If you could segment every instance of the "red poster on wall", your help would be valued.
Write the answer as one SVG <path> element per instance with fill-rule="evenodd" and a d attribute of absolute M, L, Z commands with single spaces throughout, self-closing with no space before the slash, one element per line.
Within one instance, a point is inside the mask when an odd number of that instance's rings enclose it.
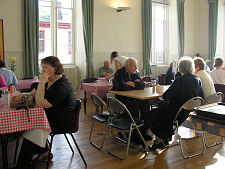
<path fill-rule="evenodd" d="M 3 25 L 3 19 L 0 19 L 0 60 L 4 60 L 4 40 Z"/>

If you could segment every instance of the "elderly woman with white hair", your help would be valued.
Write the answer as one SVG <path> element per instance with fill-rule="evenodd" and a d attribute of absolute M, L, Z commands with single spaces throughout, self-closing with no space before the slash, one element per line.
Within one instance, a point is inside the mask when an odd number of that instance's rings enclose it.
<path fill-rule="evenodd" d="M 203 90 L 201 86 L 201 80 L 196 76 L 192 74 L 194 70 L 194 63 L 192 58 L 188 57 L 182 57 L 179 62 L 179 71 L 181 72 L 182 76 L 175 79 L 173 83 L 163 95 L 163 100 L 157 109 L 153 109 L 149 115 L 150 116 L 144 119 L 147 120 L 148 126 L 151 130 L 156 136 L 153 144 L 150 148 L 150 150 L 154 150 L 158 148 L 162 148 L 166 146 L 174 133 L 173 129 L 173 125 L 172 123 L 175 116 L 181 106 L 187 101 L 192 98 L 199 96 L 204 99 L 204 95 Z M 188 116 L 188 112 L 183 109 L 178 118 L 179 124 L 183 124 L 182 123 Z"/>

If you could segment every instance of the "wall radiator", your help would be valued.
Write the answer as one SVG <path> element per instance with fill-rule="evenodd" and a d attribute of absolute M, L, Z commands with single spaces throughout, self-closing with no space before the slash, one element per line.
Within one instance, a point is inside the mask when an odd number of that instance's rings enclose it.
<path fill-rule="evenodd" d="M 75 68 L 64 68 L 64 73 L 69 80 L 72 85 L 72 86 L 75 92 L 76 90 L 77 92 L 78 87 L 79 89 L 80 83 L 80 79 L 79 70 L 78 66 L 75 66 Z"/>

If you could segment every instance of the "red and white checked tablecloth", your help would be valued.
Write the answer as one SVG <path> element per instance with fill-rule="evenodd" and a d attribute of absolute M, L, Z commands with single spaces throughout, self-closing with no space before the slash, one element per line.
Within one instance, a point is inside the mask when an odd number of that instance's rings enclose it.
<path fill-rule="evenodd" d="M 0 98 L 0 134 L 12 133 L 21 131 L 25 131 L 35 129 L 46 129 L 51 130 L 50 126 L 43 108 L 31 108 L 29 111 L 29 115 L 30 121 L 28 121 L 27 114 L 27 110 L 25 109 L 18 109 L 20 110 L 13 109 L 11 108 L 7 105 L 2 104 L 2 100 Z"/>
<path fill-rule="evenodd" d="M 19 85 L 15 86 L 17 90 L 28 89 L 30 89 L 32 84 L 35 82 L 39 82 L 37 80 L 33 79 L 25 79 L 23 80 L 19 80 L 18 84 Z"/>
<path fill-rule="evenodd" d="M 78 90 L 82 91 L 86 91 L 88 93 L 94 93 L 100 97 L 102 98 L 106 97 L 106 95 L 111 87 L 112 87 L 112 83 L 110 82 L 103 82 L 99 83 L 82 83 L 80 89 Z"/>

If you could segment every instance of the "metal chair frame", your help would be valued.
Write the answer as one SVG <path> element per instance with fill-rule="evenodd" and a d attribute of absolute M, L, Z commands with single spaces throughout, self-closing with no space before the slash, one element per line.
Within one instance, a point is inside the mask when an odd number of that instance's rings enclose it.
<path fill-rule="evenodd" d="M 109 115 L 109 111 L 110 111 L 107 105 L 106 104 L 100 97 L 93 93 L 91 93 L 91 98 L 96 108 L 95 113 L 95 115 L 93 115 L 91 130 L 90 132 L 89 139 L 90 144 L 94 146 L 95 147 L 100 150 L 104 145 L 105 138 L 107 134 L 109 119 L 110 121 L 110 117 L 108 114 L 108 118 L 103 117 L 100 115 L 105 115 L 103 109 L 105 107 Z M 100 123 L 105 123 L 106 126 L 105 127 L 104 134 L 103 132 L 104 135 L 102 139 L 102 141 L 101 145 L 98 145 L 92 141 L 92 135 L 94 127 L 94 125 L 95 121 L 102 122 Z"/>
<path fill-rule="evenodd" d="M 109 129 L 106 147 L 107 152 L 112 155 L 122 160 L 126 159 L 128 154 L 130 142 L 131 135 L 133 130 L 136 129 L 138 134 L 143 142 L 144 144 L 144 148 L 147 152 L 148 148 L 148 146 L 147 146 L 145 141 L 139 129 L 139 127 L 143 126 L 144 124 L 145 123 L 141 120 L 137 119 L 134 120 L 134 119 L 129 111 L 125 105 L 117 99 L 115 98 L 111 98 L 111 96 L 108 100 L 108 106 L 111 111 L 110 111 L 112 119 L 111 117 L 109 124 Z M 125 155 L 122 157 L 114 153 L 109 150 L 109 139 L 111 134 L 112 128 L 115 128 L 119 130 L 120 131 L 128 131 L 129 134 L 127 140 L 119 139 L 121 141 L 127 144 L 126 149 Z M 128 119 L 127 117 L 123 118 L 118 118 L 119 114 L 121 114 L 121 112 L 126 112 L 128 115 Z M 119 138 L 117 137 L 116 137 L 117 139 Z M 139 123 L 138 125 L 136 124 Z M 123 126 L 120 125 L 122 124 Z"/>
<path fill-rule="evenodd" d="M 173 121 L 173 123 L 175 127 L 175 138 L 176 136 L 179 140 L 179 143 L 182 156 L 186 159 L 189 158 L 194 157 L 200 155 L 204 153 L 206 149 L 205 137 L 204 132 L 201 132 L 203 148 L 202 151 L 191 155 L 185 155 L 183 147 L 183 141 L 185 140 L 182 140 L 180 135 L 178 133 L 179 124 L 178 123 L 178 119 L 177 119 L 179 115 L 182 110 L 183 109 L 188 110 L 190 111 L 195 109 L 193 108 L 203 105 L 203 99 L 200 97 L 195 97 L 191 99 L 184 103 L 178 111 L 178 112 L 175 117 Z"/>
<path fill-rule="evenodd" d="M 224 96 L 222 92 L 218 92 L 216 93 L 215 93 L 207 97 L 204 102 L 204 105 L 209 104 L 215 103 L 222 102 L 224 98 Z M 222 140 L 218 142 L 215 142 L 209 145 L 206 143 L 206 141 L 205 142 L 206 147 L 209 148 L 213 146 L 218 145 L 224 142 L 224 137 L 222 137 Z M 206 140 L 206 138 L 204 139 Z"/>

